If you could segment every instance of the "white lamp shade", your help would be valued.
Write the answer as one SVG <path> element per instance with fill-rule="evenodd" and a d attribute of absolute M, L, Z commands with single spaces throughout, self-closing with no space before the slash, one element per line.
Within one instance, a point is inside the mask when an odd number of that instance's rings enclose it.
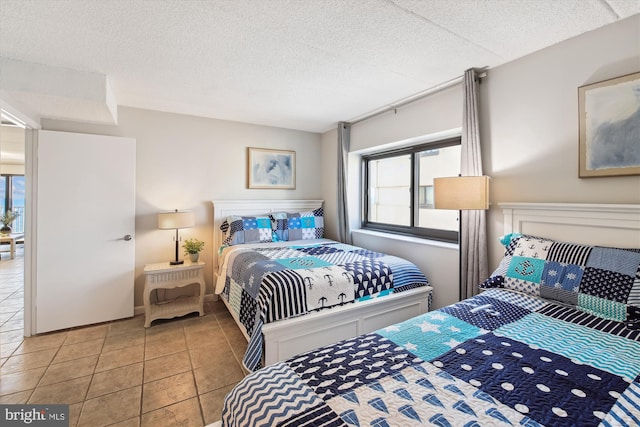
<path fill-rule="evenodd" d="M 434 209 L 467 210 L 484 210 L 489 209 L 489 176 L 461 176 L 457 177 L 434 178 Z"/>
<path fill-rule="evenodd" d="M 158 213 L 157 217 L 158 225 L 158 229 L 172 229 L 189 228 L 195 226 L 195 218 L 193 212 L 189 211 L 180 211 L 182 212 L 176 211 L 172 212 L 168 212 Z"/>

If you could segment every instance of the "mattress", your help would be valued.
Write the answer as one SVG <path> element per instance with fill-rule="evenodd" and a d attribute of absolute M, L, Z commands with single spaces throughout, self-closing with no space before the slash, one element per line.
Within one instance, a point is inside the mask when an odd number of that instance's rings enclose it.
<path fill-rule="evenodd" d="M 260 370 L 246 377 L 226 396 L 222 416 L 223 426 L 426 426 L 636 426 L 640 424 L 640 331 L 628 328 L 625 323 L 605 319 L 570 306 L 505 289 L 490 289 L 477 296 L 388 327 L 303 354 Z"/>

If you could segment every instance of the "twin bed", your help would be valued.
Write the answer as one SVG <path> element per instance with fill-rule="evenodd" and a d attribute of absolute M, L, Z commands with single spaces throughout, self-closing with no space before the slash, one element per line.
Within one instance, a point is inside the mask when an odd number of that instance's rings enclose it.
<path fill-rule="evenodd" d="M 222 414 L 222 426 L 409 426 L 413 425 L 462 426 L 508 425 L 541 426 L 639 426 L 640 422 L 640 205 L 502 204 L 504 215 L 504 257 L 490 278 L 481 285 L 483 292 L 472 298 L 340 341 L 286 359 L 250 374 L 227 395 Z"/>

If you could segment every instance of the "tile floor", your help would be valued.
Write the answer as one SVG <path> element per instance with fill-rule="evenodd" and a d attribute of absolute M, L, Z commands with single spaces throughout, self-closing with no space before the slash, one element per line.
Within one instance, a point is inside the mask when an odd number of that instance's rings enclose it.
<path fill-rule="evenodd" d="M 130 319 L 23 338 L 23 251 L 21 247 L 13 260 L 4 252 L 0 264 L 0 404 L 42 403 L 62 403 L 70 405 L 70 426 L 203 426 L 219 420 L 224 396 L 244 375 L 241 362 L 247 343 L 223 304 L 219 302 L 206 302 L 206 315 L 199 318 L 197 314 L 166 321 L 155 321 L 150 328 L 145 329 L 143 316 L 136 316 Z"/>

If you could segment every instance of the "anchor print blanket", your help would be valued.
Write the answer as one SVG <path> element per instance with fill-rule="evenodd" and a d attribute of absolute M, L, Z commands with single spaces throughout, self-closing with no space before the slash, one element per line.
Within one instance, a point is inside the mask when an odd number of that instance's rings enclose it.
<path fill-rule="evenodd" d="M 267 323 L 298 316 L 314 311 L 383 296 L 429 284 L 426 278 L 415 265 L 401 258 L 328 240 L 324 239 L 318 241 L 308 241 L 229 246 L 221 254 L 221 278 L 224 282 L 223 294 L 251 338 L 243 363 L 250 371 L 260 366 L 262 351 L 261 326 Z"/>
<path fill-rule="evenodd" d="M 532 296 L 501 289 L 491 289 L 477 296 L 374 332 L 305 353 L 267 367 L 244 378 L 226 397 L 222 414 L 222 423 L 224 427 L 302 426 L 442 426 L 527 426 L 531 427 L 548 426 L 640 426 L 640 330 L 630 329 L 625 323 L 601 318 L 577 309 Z"/>

